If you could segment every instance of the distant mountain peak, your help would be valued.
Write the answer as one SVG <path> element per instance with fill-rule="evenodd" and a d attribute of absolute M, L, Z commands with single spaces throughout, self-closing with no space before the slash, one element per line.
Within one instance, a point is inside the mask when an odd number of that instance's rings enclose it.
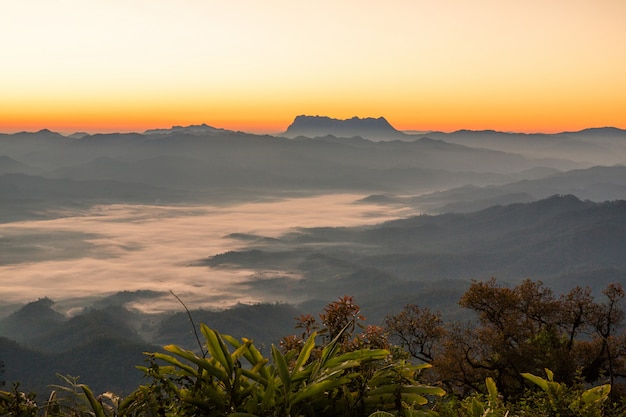
<path fill-rule="evenodd" d="M 219 134 L 229 132 L 228 130 L 220 128 L 215 128 L 204 123 L 199 125 L 179 126 L 174 126 L 169 129 L 155 129 L 147 130 L 143 133 L 147 135 L 160 134 L 160 135 L 179 134 L 206 135 Z"/>
<path fill-rule="evenodd" d="M 383 117 L 374 118 L 372 117 L 361 118 L 356 116 L 348 119 L 336 119 L 325 116 L 318 116 L 300 115 L 295 118 L 293 122 L 282 135 L 291 138 L 299 136 L 312 137 L 322 137 L 330 135 L 338 137 L 352 137 L 359 136 L 367 139 L 376 140 L 395 140 L 404 138 L 404 134 L 396 129 Z"/>

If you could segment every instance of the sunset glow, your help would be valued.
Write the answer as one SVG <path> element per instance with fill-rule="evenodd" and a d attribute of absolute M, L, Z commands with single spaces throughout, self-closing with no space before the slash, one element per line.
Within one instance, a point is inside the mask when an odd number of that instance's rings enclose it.
<path fill-rule="evenodd" d="M 3 41 L 0 86 L 0 132 L 47 129 L 68 133 L 86 132 L 131 131 L 204 123 L 223 128 L 264 133 L 283 132 L 297 114 L 326 115 L 337 118 L 384 116 L 398 129 L 428 130 L 487 129 L 530 132 L 556 132 L 603 126 L 626 128 L 626 24 L 626 4 L 623 0 L 550 2 L 538 0 L 506 2 L 446 0 L 437 2 L 400 0 L 388 2 L 324 1 L 308 4 L 281 0 L 224 2 L 191 0 L 167 1 L 28 0 L 6 4 L 0 17 L 0 37 Z"/>

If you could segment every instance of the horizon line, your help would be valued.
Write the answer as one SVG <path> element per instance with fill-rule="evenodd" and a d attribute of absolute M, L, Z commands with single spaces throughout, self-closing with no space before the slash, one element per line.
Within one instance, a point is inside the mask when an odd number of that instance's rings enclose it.
<path fill-rule="evenodd" d="M 47 127 L 28 129 L 10 129 L 0 131 L 0 134 L 6 135 L 25 134 L 23 133 L 35 134 L 47 131 L 67 137 L 74 135 L 81 134 L 88 136 L 103 134 L 145 134 L 150 131 L 155 130 L 172 130 L 177 128 L 182 129 L 204 126 L 227 132 L 241 133 L 262 136 L 280 136 L 286 132 L 291 123 L 285 128 L 279 131 L 264 129 L 248 129 L 226 128 L 204 122 L 201 123 L 184 125 L 175 124 L 168 127 L 156 127 L 129 129 L 120 128 L 80 129 L 76 130 L 64 129 L 56 129 Z M 390 126 L 399 132 L 409 135 L 416 135 L 434 133 L 443 133 L 447 134 L 465 131 L 470 132 L 489 132 L 511 134 L 536 135 L 545 135 L 571 133 L 575 133 L 588 130 L 613 129 L 622 131 L 626 130 L 626 128 L 622 128 L 615 125 L 595 126 L 591 126 L 578 129 L 562 130 L 500 130 L 492 128 L 479 128 L 473 129 L 469 128 L 449 129 L 434 129 L 412 128 L 398 129 L 389 122 Z M 343 121 L 351 120 L 351 118 L 342 119 L 316 115 L 311 115 L 308 117 L 325 117 L 336 120 Z M 377 119 L 382 118 L 387 120 L 384 116 L 374 117 L 362 117 L 354 116 L 352 118 L 365 119 Z"/>

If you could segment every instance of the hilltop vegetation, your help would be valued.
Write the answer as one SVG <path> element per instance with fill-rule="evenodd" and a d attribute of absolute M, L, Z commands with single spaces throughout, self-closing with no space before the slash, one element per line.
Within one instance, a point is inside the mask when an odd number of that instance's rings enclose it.
<path fill-rule="evenodd" d="M 197 333 L 197 349 L 186 349 L 177 345 L 166 345 L 163 351 L 148 353 L 149 365 L 138 367 L 150 381 L 122 397 L 109 392 L 96 397 L 91 389 L 70 376 L 62 377 L 61 395 L 54 394 L 40 409 L 47 415 L 109 415 L 132 416 L 162 415 L 263 416 L 277 415 L 324 416 L 388 416 L 401 415 L 424 416 L 450 415 L 473 416 L 505 415 L 588 416 L 622 415 L 624 404 L 618 404 L 626 391 L 619 379 L 626 376 L 626 355 L 620 348 L 626 341 L 622 301 L 625 295 L 621 285 L 611 284 L 603 292 L 605 300 L 595 301 L 589 288 L 577 288 L 558 298 L 539 282 L 527 281 L 513 288 L 504 287 L 493 280 L 485 283 L 474 282 L 460 301 L 460 305 L 477 313 L 478 321 L 446 323 L 437 312 L 407 304 L 401 313 L 387 316 L 384 327 L 363 324 L 365 318 L 352 297 L 345 296 L 327 305 L 317 317 L 306 313 L 297 319 L 298 334 L 286 336 L 264 356 L 251 340 L 223 335 L 201 323 Z M 35 415 L 39 409 L 32 396 L 26 396 L 15 387 L 13 391 L 0 392 L 0 411 L 14 415 Z M 94 351 L 91 358 L 103 358 L 102 352 Z M 583 387 L 583 383 L 594 384 L 592 388 Z"/>

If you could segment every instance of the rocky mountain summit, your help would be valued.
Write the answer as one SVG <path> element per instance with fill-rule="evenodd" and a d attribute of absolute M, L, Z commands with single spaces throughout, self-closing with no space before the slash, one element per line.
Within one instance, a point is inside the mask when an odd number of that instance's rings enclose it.
<path fill-rule="evenodd" d="M 337 137 L 353 137 L 358 136 L 366 139 L 378 141 L 383 140 L 400 140 L 404 139 L 408 136 L 394 128 L 384 117 L 374 118 L 363 118 L 355 117 L 343 120 L 322 116 L 315 116 L 299 115 L 281 136 L 293 138 L 298 136 L 311 137 L 321 137 L 330 135 Z"/>

